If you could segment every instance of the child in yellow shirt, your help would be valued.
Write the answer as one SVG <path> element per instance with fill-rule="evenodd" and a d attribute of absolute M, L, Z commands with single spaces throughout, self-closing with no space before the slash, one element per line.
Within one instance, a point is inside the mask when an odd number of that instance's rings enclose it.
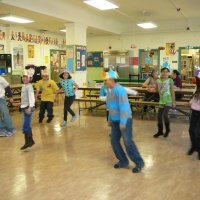
<path fill-rule="evenodd" d="M 58 94 L 56 94 L 56 91 L 60 89 L 58 87 L 54 80 L 49 79 L 49 74 L 47 68 L 42 71 L 42 80 L 41 80 L 35 85 L 36 91 L 36 100 L 40 91 L 41 93 L 41 99 L 39 117 L 39 123 L 43 123 L 42 122 L 45 116 L 45 112 L 47 109 L 48 116 L 47 114 L 48 120 L 45 122 L 49 123 L 51 122 L 54 116 L 53 113 L 53 106 L 56 96 L 56 100 L 58 100 Z"/>

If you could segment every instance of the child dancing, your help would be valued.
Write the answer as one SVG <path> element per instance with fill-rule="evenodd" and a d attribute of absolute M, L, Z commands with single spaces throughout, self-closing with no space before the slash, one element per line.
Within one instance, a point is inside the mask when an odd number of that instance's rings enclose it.
<path fill-rule="evenodd" d="M 174 109 L 176 105 L 175 102 L 175 96 L 173 84 L 173 80 L 170 78 L 169 77 L 170 70 L 167 68 L 162 68 L 161 71 L 161 77 L 156 82 L 156 92 L 159 92 L 160 101 L 159 102 L 160 106 L 158 112 L 158 132 L 153 136 L 156 138 L 163 135 L 165 136 L 163 137 L 168 137 L 168 136 L 170 132 L 170 123 L 168 115 L 169 111 L 171 107 Z M 163 119 L 164 117 L 164 121 L 166 130 L 165 135 L 163 132 Z"/>
<path fill-rule="evenodd" d="M 70 113 L 72 117 L 71 122 L 74 122 L 77 118 L 77 117 L 74 112 L 71 108 L 71 106 L 73 103 L 75 99 L 75 93 L 78 88 L 78 86 L 72 78 L 69 71 L 66 69 L 60 74 L 60 78 L 62 79 L 58 85 L 60 89 L 63 88 L 64 90 L 65 95 L 64 104 L 64 111 L 63 122 L 61 123 L 61 127 L 63 127 L 67 125 L 67 118 L 68 112 Z"/>
<path fill-rule="evenodd" d="M 58 86 L 57 85 L 54 81 L 49 78 L 49 73 L 47 68 L 42 71 L 42 80 L 41 80 L 35 85 L 36 91 L 36 100 L 38 97 L 40 91 L 41 93 L 40 111 L 39 114 L 39 123 L 43 123 L 42 122 L 45 116 L 45 112 L 47 109 L 48 117 L 48 118 L 46 122 L 49 123 L 51 122 L 54 116 L 53 113 L 53 107 L 55 99 L 55 93 L 56 95 L 56 100 L 58 103 L 58 97 L 57 90 L 59 90 Z"/>
<path fill-rule="evenodd" d="M 23 113 L 23 123 L 22 127 L 25 140 L 25 144 L 21 147 L 21 150 L 24 150 L 28 148 L 33 146 L 35 143 L 32 136 L 32 127 L 31 129 L 32 115 L 34 110 L 35 104 L 35 100 L 33 87 L 31 83 L 30 84 L 33 74 L 34 74 L 34 70 L 32 69 L 28 69 L 30 70 L 24 70 L 22 80 L 24 84 L 22 87 L 21 96 L 21 106 L 20 106 Z"/>
<path fill-rule="evenodd" d="M 199 78 L 196 78 L 196 90 L 191 99 L 190 104 L 192 111 L 190 122 L 189 132 L 191 143 L 191 147 L 188 152 L 188 155 L 192 155 L 196 150 L 198 154 L 198 158 L 200 161 L 200 78 L 200 72 L 199 74 Z"/>
<path fill-rule="evenodd" d="M 103 79 L 105 80 L 105 84 L 108 89 L 106 102 L 109 113 L 108 125 L 111 126 L 111 141 L 112 147 L 116 157 L 119 161 L 114 166 L 114 168 L 122 168 L 127 167 L 129 162 L 127 157 L 120 143 L 121 136 L 123 138 L 126 150 L 129 157 L 136 165 L 131 172 L 136 173 L 142 172 L 141 171 L 144 166 L 144 162 L 138 151 L 138 150 L 132 138 L 132 113 L 128 99 L 127 93 L 125 89 L 120 85 L 116 83 L 117 76 L 116 72 L 110 69 L 108 72 L 103 72 Z"/>

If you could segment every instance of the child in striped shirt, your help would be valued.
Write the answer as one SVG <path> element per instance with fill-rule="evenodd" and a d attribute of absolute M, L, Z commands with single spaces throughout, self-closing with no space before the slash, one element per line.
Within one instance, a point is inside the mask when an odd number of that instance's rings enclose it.
<path fill-rule="evenodd" d="M 111 126 L 111 142 L 113 150 L 119 162 L 114 165 L 114 168 L 124 168 L 128 166 L 128 159 L 120 143 L 121 136 L 124 140 L 125 147 L 128 155 L 131 160 L 136 164 L 132 171 L 133 173 L 137 173 L 141 172 L 141 171 L 144 166 L 144 162 L 138 151 L 137 147 L 132 139 L 132 113 L 128 99 L 127 93 L 125 89 L 120 85 L 116 83 L 117 76 L 116 72 L 110 69 L 108 72 L 103 72 L 103 78 L 105 82 L 106 87 L 109 88 L 106 101 L 107 107 L 109 111 L 108 125 Z"/>

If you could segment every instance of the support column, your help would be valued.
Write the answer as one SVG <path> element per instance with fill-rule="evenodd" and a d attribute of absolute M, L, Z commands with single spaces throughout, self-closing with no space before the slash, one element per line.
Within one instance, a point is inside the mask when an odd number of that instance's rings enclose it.
<path fill-rule="evenodd" d="M 83 86 L 83 84 L 87 82 L 86 59 L 86 48 L 87 44 L 86 42 L 87 26 L 82 24 L 74 23 L 67 23 L 66 26 L 66 42 L 67 48 L 66 52 L 67 60 L 67 66 L 68 70 L 72 72 L 72 76 L 75 81 L 79 86 L 79 87 Z M 77 96 L 81 96 L 81 95 L 80 91 L 79 93 L 78 91 Z"/>

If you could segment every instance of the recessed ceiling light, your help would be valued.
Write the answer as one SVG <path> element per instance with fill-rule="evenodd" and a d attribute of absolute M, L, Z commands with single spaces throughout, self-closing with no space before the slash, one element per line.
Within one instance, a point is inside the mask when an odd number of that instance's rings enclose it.
<path fill-rule="evenodd" d="M 120 7 L 115 4 L 109 1 L 105 0 L 84 0 L 84 4 L 85 3 L 98 9 L 103 10 L 107 10 L 119 8 Z"/>
<path fill-rule="evenodd" d="M 62 29 L 59 31 L 63 32 L 66 32 L 66 29 Z"/>
<path fill-rule="evenodd" d="M 0 18 L 1 20 L 13 22 L 25 24 L 23 23 L 30 23 L 35 22 L 33 20 L 25 18 L 12 15 L 3 15 L 5 16 L 0 16 Z"/>
<path fill-rule="evenodd" d="M 156 28 L 157 26 L 157 25 L 151 22 L 144 22 L 142 23 L 138 23 L 137 26 L 142 27 L 140 28 L 147 29 Z"/>

